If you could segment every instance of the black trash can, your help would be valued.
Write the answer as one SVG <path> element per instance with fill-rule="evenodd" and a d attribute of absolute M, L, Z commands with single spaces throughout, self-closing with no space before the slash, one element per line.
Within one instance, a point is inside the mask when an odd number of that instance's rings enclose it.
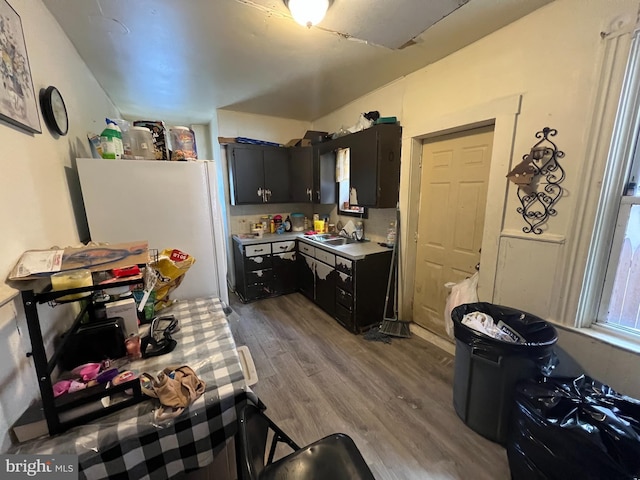
<path fill-rule="evenodd" d="M 488 439 L 504 445 L 506 443 L 510 416 L 514 402 L 515 386 L 519 381 L 538 377 L 552 368 L 554 356 L 553 347 L 557 340 L 557 332 L 551 324 L 531 314 L 508 307 L 481 302 L 461 305 L 453 309 L 452 314 L 456 344 L 453 397 L 455 411 L 467 426 Z M 467 313 L 480 312 L 490 315 L 496 324 L 501 321 L 525 339 L 526 343 L 511 343 L 495 339 L 462 324 L 462 320 Z"/>

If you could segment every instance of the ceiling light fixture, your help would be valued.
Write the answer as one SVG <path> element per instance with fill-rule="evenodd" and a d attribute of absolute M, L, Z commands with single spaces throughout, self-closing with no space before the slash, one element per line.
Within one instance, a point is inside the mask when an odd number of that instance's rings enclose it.
<path fill-rule="evenodd" d="M 313 26 L 318 24 L 324 17 L 332 1 L 333 0 L 284 0 L 285 5 L 288 7 L 294 20 L 301 25 L 311 28 Z"/>

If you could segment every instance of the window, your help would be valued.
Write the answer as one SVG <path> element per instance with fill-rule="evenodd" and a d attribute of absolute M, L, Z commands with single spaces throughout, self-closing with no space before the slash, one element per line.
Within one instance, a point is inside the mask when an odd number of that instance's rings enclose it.
<path fill-rule="evenodd" d="M 640 57 L 639 32 L 635 32 L 632 43 L 608 155 L 595 224 L 578 311 L 579 326 L 598 326 L 619 337 L 623 336 L 637 344 L 640 339 L 640 190 L 636 187 L 640 180 Z"/>
<path fill-rule="evenodd" d="M 340 215 L 362 216 L 367 213 L 365 207 L 358 206 L 357 201 L 350 187 L 349 169 L 350 165 L 350 148 L 341 148 L 336 151 L 336 181 L 338 184 L 338 209 Z"/>
<path fill-rule="evenodd" d="M 619 200 L 617 220 L 607 270 L 602 297 L 597 317 L 597 322 L 625 329 L 640 335 L 640 192 L 637 187 L 636 180 L 640 162 L 637 158 L 640 154 L 637 150 L 633 153 L 636 158 L 625 186 L 625 190 Z"/>

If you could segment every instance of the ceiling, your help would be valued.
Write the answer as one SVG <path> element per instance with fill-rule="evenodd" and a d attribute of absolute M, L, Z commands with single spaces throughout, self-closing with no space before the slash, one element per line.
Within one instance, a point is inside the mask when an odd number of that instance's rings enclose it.
<path fill-rule="evenodd" d="M 209 123 L 218 108 L 301 120 L 312 121 L 379 87 L 442 58 L 552 1 L 548 0 L 335 0 L 320 26 L 308 29 L 295 23 L 281 0 L 42 0 L 62 27 L 94 75 L 124 116 L 136 118 L 150 118 L 183 123 Z"/>

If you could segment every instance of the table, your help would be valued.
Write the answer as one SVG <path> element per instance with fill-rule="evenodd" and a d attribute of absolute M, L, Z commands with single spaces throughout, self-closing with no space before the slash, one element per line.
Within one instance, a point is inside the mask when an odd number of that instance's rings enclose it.
<path fill-rule="evenodd" d="M 162 315 L 173 314 L 179 320 L 180 330 L 172 336 L 179 343 L 173 352 L 153 358 L 131 362 L 130 368 L 137 373 L 148 372 L 154 376 L 166 366 L 189 365 L 206 384 L 206 392 L 182 414 L 168 423 L 154 424 L 153 410 L 159 406 L 159 400 L 151 399 L 52 437 L 44 437 L 12 447 L 7 453 L 74 454 L 79 456 L 79 478 L 89 480 L 117 479 L 128 480 L 165 480 L 179 473 L 203 467 L 212 462 L 215 455 L 223 449 L 227 440 L 235 435 L 237 412 L 249 401 L 259 405 L 256 395 L 246 386 L 234 340 L 220 301 L 213 298 L 180 301 L 162 311 Z"/>

